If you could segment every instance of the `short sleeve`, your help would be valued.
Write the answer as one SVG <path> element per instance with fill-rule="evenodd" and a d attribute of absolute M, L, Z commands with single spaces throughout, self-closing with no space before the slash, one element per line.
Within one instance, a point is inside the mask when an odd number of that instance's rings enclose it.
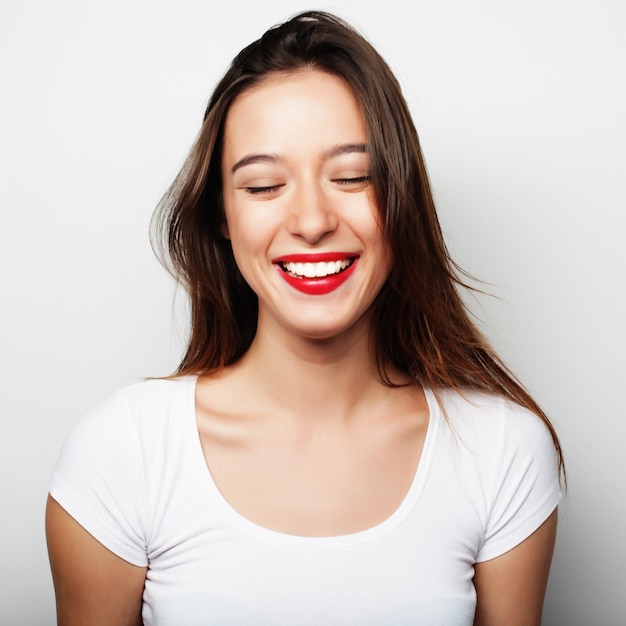
<path fill-rule="evenodd" d="M 148 565 L 145 529 L 145 485 L 141 445 L 125 394 L 120 391 L 82 417 L 73 428 L 64 442 L 51 479 L 49 493 L 68 513 L 96 539 L 115 554 L 134 565 L 143 566 Z"/>
<path fill-rule="evenodd" d="M 492 468 L 496 468 L 487 479 L 489 498 L 488 517 L 484 539 L 476 558 L 477 562 L 489 560 L 509 551 L 533 533 L 549 516 L 557 506 L 561 496 L 558 467 L 553 440 L 545 424 L 533 413 L 519 406 L 505 403 L 497 427 L 499 431 L 493 451 L 495 455 Z"/>

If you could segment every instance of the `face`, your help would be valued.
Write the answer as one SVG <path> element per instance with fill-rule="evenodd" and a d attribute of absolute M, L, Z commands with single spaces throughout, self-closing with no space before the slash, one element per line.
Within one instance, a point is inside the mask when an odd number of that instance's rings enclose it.
<path fill-rule="evenodd" d="M 259 333 L 274 327 L 311 338 L 327 338 L 358 328 L 366 334 L 369 325 L 367 312 L 388 276 L 390 254 L 382 233 L 370 178 L 370 161 L 365 124 L 357 100 L 342 79 L 319 71 L 307 70 L 291 74 L 271 76 L 238 97 L 229 110 L 225 124 L 222 164 L 223 193 L 226 221 L 225 234 L 230 240 L 238 268 L 259 299 Z"/>

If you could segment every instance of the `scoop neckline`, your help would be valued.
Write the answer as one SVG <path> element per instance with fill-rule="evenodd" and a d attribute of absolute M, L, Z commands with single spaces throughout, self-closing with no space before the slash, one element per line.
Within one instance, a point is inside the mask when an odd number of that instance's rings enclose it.
<path fill-rule="evenodd" d="M 309 536 L 295 535 L 267 528 L 252 521 L 235 509 L 222 494 L 214 479 L 203 452 L 197 421 L 195 396 L 198 376 L 190 376 L 187 383 L 185 415 L 193 450 L 193 457 L 201 484 L 205 485 L 210 493 L 212 505 L 216 506 L 227 524 L 255 540 L 266 543 L 277 543 L 290 546 L 311 549 L 348 547 L 374 541 L 396 530 L 404 524 L 414 509 L 423 490 L 431 464 L 436 439 L 440 428 L 441 416 L 439 405 L 433 391 L 423 386 L 429 412 L 427 428 L 420 458 L 410 486 L 402 501 L 393 513 L 383 521 L 367 529 L 346 534 L 327 536 Z"/>

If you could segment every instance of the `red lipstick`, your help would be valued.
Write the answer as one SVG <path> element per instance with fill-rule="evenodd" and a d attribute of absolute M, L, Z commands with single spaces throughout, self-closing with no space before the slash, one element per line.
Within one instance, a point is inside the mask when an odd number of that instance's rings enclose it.
<path fill-rule="evenodd" d="M 358 261 L 358 257 L 354 253 L 328 252 L 329 253 L 297 254 L 286 255 L 272 260 L 279 274 L 290 286 L 307 295 L 325 295 L 339 288 L 352 274 Z M 347 260 L 350 264 L 344 269 L 338 272 L 319 277 L 309 277 L 291 272 L 286 268 L 285 264 L 290 263 L 299 264 L 328 263 Z"/>

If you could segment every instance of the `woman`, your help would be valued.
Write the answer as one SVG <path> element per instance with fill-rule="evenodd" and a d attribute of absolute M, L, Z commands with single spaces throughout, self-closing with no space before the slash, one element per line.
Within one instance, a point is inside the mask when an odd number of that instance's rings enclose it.
<path fill-rule="evenodd" d="M 561 457 L 557 437 L 546 416 L 506 370 L 469 319 L 456 289 L 462 286 L 441 236 L 416 133 L 398 84 L 383 60 L 361 36 L 332 15 L 309 11 L 269 31 L 239 54 L 212 96 L 198 140 L 155 216 L 155 230 L 166 250 L 169 267 L 188 290 L 191 302 L 191 333 L 187 351 L 174 377 L 130 386 L 87 415 L 68 437 L 53 477 L 47 511 L 47 534 L 60 624 L 185 624 L 310 624 L 539 625 L 555 536 Z"/>

